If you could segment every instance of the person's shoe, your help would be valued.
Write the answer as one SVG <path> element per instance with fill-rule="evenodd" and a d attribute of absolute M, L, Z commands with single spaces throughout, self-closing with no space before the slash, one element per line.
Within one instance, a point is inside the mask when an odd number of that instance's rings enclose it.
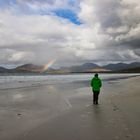
<path fill-rule="evenodd" d="M 94 100 L 93 102 L 94 106 L 96 103 Z"/>
<path fill-rule="evenodd" d="M 98 101 L 96 101 L 96 105 L 98 105 Z"/>

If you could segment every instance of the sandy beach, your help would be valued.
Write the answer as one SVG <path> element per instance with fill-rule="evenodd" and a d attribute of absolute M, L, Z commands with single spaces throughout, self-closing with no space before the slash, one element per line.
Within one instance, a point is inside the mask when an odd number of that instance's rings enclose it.
<path fill-rule="evenodd" d="M 136 76 L 128 78 L 113 80 L 103 81 L 103 86 L 100 95 L 99 105 L 92 105 L 92 92 L 89 86 L 89 81 L 81 82 L 83 81 L 57 84 L 41 85 L 30 87 L 23 87 L 11 89 L 0 89 L 0 140 L 94 140 L 102 140 L 106 139 L 111 140 L 139 140 L 140 138 L 139 129 L 140 131 L 140 93 L 139 95 L 140 87 L 139 85 L 140 81 L 140 76 Z"/>

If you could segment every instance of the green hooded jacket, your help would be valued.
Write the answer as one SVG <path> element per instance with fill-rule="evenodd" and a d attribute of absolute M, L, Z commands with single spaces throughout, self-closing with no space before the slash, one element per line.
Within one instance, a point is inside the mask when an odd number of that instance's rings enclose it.
<path fill-rule="evenodd" d="M 91 80 L 91 86 L 93 91 L 100 91 L 101 85 L 102 87 L 102 83 L 100 79 L 101 78 L 96 77 L 92 77 L 94 78 Z"/>

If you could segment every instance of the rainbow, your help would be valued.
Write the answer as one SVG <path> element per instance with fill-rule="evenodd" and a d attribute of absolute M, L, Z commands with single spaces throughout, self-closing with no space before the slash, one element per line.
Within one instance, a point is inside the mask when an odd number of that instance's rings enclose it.
<path fill-rule="evenodd" d="M 51 66 L 55 63 L 56 59 L 54 59 L 50 61 L 45 65 L 43 67 L 41 71 L 40 69 L 40 73 L 43 73 L 44 72 Z"/>

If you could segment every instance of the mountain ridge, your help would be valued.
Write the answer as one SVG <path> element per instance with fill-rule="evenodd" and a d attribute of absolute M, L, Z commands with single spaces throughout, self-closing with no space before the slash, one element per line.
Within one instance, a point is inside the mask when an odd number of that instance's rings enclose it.
<path fill-rule="evenodd" d="M 0 73 L 39 73 L 43 71 L 43 74 L 44 73 L 62 73 L 81 73 L 85 72 L 83 73 L 102 72 L 127 72 L 125 71 L 130 72 L 140 72 L 139 68 L 140 66 L 140 62 L 132 62 L 134 63 L 126 64 L 128 63 L 123 63 L 109 64 L 101 66 L 97 64 L 93 63 L 85 63 L 81 65 L 72 66 L 66 67 L 61 67 L 57 69 L 51 68 L 51 67 L 44 71 L 42 70 L 44 69 L 44 65 L 27 64 L 22 65 L 12 69 L 8 69 L 0 66 Z M 132 70 L 129 70 L 130 69 Z"/>

